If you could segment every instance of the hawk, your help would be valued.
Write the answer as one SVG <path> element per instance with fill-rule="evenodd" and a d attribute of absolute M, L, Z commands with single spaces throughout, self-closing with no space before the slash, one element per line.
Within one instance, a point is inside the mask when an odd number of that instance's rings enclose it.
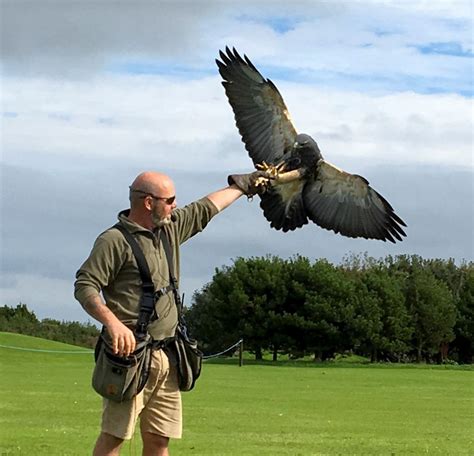
<path fill-rule="evenodd" d="M 303 226 L 310 220 L 323 228 L 351 238 L 377 239 L 394 243 L 406 235 L 403 229 L 406 225 L 385 198 L 372 188 L 364 177 L 344 171 L 324 159 L 315 140 L 310 135 L 298 133 L 294 126 L 282 96 L 272 81 L 263 77 L 246 55 L 242 58 L 236 50 L 226 47 L 225 52 L 219 51 L 220 60 L 216 60 L 228 100 L 234 112 L 236 124 L 246 148 L 256 168 L 267 172 L 271 179 L 264 179 L 264 190 L 259 194 L 264 215 L 273 228 L 286 232 Z"/>

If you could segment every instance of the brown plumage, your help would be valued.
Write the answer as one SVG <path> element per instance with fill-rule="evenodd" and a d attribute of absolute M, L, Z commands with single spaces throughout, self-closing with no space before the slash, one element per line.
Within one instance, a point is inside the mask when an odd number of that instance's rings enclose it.
<path fill-rule="evenodd" d="M 286 232 L 303 226 L 310 220 L 322 227 L 348 237 L 400 241 L 406 235 L 401 226 L 407 226 L 395 213 L 388 201 L 372 188 L 365 178 L 344 171 L 324 160 L 317 144 L 309 135 L 297 133 L 283 99 L 277 88 L 269 79 L 265 79 L 246 56 L 242 58 L 235 49 L 226 48 L 226 53 L 220 51 L 220 60 L 216 60 L 228 100 L 234 112 L 237 127 L 247 150 L 256 167 L 266 166 L 275 173 L 275 167 L 279 166 L 280 170 L 268 185 L 266 192 L 260 195 L 263 212 L 273 228 Z"/>

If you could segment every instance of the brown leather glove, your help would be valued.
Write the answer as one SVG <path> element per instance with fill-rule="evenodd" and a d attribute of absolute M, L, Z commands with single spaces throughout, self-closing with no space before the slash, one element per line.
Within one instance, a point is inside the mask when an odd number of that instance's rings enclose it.
<path fill-rule="evenodd" d="M 227 179 L 229 185 L 235 184 L 246 196 L 250 197 L 256 194 L 261 194 L 265 192 L 269 182 L 270 178 L 269 174 L 264 171 L 256 171 L 246 174 L 237 174 L 229 175 Z"/>

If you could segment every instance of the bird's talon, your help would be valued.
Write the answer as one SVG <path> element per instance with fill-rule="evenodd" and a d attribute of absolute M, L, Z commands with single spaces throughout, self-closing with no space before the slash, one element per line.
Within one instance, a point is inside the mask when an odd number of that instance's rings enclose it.
<path fill-rule="evenodd" d="M 265 184 L 268 184 L 268 180 L 273 180 L 278 179 L 280 173 L 281 173 L 285 170 L 286 166 L 285 162 L 281 162 L 276 165 L 267 164 L 264 160 L 262 163 L 256 165 L 256 168 L 266 173 L 268 177 L 266 178 L 262 178 L 266 180 Z"/>
<path fill-rule="evenodd" d="M 269 179 L 265 177 L 260 177 L 256 179 L 255 184 L 256 187 L 265 186 L 268 184 Z"/>

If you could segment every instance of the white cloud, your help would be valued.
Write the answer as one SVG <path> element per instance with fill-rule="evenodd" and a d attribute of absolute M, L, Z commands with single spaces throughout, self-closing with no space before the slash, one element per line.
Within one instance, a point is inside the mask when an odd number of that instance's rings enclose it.
<path fill-rule="evenodd" d="M 188 81 L 177 81 L 155 76 L 110 77 L 91 81 L 58 83 L 52 79 L 4 80 L 4 111 L 17 113 L 17 117 L 3 117 L 3 133 L 4 162 L 14 164 L 26 163 L 40 168 L 45 165 L 44 157 L 91 160 L 95 158 L 132 161 L 189 170 L 245 168 L 251 165 L 234 124 L 233 116 L 217 77 Z M 322 90 L 308 85 L 280 82 L 279 86 L 298 130 L 313 135 L 328 160 L 336 162 L 341 157 L 356 164 L 360 158 L 371 159 L 374 163 L 441 164 L 472 167 L 472 105 L 470 100 L 457 95 L 423 95 L 411 93 L 380 95 Z"/>

